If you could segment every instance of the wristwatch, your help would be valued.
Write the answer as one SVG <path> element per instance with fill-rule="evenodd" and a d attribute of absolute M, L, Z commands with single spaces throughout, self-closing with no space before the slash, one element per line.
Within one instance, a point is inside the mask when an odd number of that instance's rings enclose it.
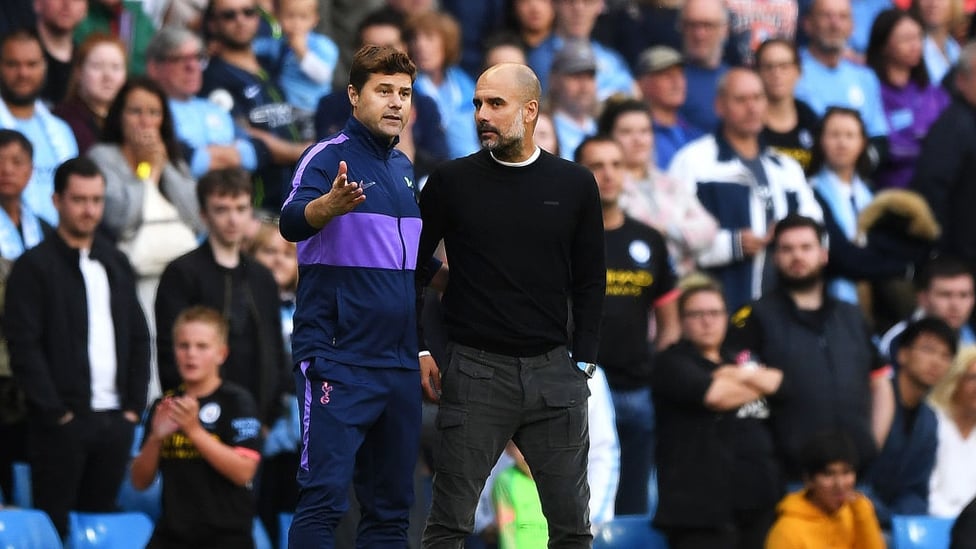
<path fill-rule="evenodd" d="M 579 361 L 576 364 L 577 368 L 585 374 L 588 378 L 592 378 L 597 367 L 596 363 Z"/>

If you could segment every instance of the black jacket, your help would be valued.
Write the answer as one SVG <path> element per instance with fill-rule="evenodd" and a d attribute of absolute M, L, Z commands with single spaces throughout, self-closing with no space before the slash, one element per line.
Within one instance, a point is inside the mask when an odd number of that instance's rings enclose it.
<path fill-rule="evenodd" d="M 15 263 L 7 282 L 4 330 L 8 340 L 13 373 L 26 394 L 33 418 L 53 424 L 69 410 L 77 414 L 90 411 L 91 383 L 88 349 L 88 313 L 85 283 L 80 267 L 80 253 L 55 233 L 22 255 Z M 104 265 L 109 280 L 111 308 L 116 342 L 117 378 L 116 384 L 120 400 L 120 409 L 141 413 L 145 409 L 149 374 L 149 334 L 145 318 L 137 298 L 135 275 L 125 256 L 107 241 L 96 236 L 89 256 Z"/>
<path fill-rule="evenodd" d="M 290 370 L 286 368 L 278 288 L 271 271 L 243 253 L 237 267 L 229 269 L 217 265 L 209 240 L 196 249 L 176 259 L 167 266 L 161 277 L 155 304 L 157 331 L 156 339 L 159 375 L 163 391 L 176 390 L 181 382 L 174 358 L 172 328 L 179 313 L 192 305 L 203 305 L 221 312 L 230 325 L 230 354 L 221 369 L 222 378 L 236 383 L 247 389 L 257 404 L 261 421 L 267 425 L 280 414 L 279 395 L 291 388 Z"/>
<path fill-rule="evenodd" d="M 971 263 L 976 262 L 976 217 L 972 212 L 972 205 L 976 203 L 976 110 L 957 96 L 934 123 L 923 143 L 910 188 L 925 197 L 942 229 L 942 236 L 938 245 L 939 251 L 956 256 Z"/>

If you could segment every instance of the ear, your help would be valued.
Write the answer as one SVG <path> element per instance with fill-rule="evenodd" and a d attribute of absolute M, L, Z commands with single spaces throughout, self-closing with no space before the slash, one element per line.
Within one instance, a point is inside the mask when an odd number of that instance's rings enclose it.
<path fill-rule="evenodd" d="M 359 94 L 358 90 L 350 83 L 347 87 L 347 95 L 351 104 L 353 109 L 354 109 L 358 106 Z"/>
<path fill-rule="evenodd" d="M 527 102 L 523 107 L 525 110 L 524 121 L 527 123 L 533 123 L 537 121 L 539 112 L 539 101 L 534 99 Z"/>

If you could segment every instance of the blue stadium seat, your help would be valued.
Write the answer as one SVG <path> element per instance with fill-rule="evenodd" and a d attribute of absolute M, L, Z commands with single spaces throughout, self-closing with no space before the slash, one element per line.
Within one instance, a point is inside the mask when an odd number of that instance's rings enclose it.
<path fill-rule="evenodd" d="M 142 513 L 136 512 L 102 513 L 93 513 L 71 512 L 69 516 L 69 537 L 66 547 L 70 549 L 128 549 L 136 547 L 144 547 L 150 540 L 154 526 L 149 517 Z"/>
<path fill-rule="evenodd" d="M 651 527 L 651 516 L 643 515 L 637 516 L 619 516 L 601 526 L 594 539 L 593 549 L 630 549 L 634 548 L 649 549 L 667 549 L 666 539 Z"/>
<path fill-rule="evenodd" d="M 254 542 L 254 549 L 273 549 L 273 547 L 269 536 L 259 518 L 255 517 L 253 524 L 252 535 Z"/>
<path fill-rule="evenodd" d="M 892 519 L 893 549 L 949 549 L 951 531 L 954 521 L 953 519 L 925 516 L 901 515 L 894 515 Z"/>
<path fill-rule="evenodd" d="M 11 496 L 11 504 L 24 509 L 33 509 L 31 473 L 31 468 L 29 464 L 24 462 L 14 462 L 12 466 L 13 470 L 13 493 Z"/>
<path fill-rule="evenodd" d="M 0 511 L 0 547 L 22 549 L 58 549 L 62 547 L 60 538 L 53 524 L 47 515 L 43 511 L 28 509 L 6 509 Z"/>
<path fill-rule="evenodd" d="M 288 545 L 288 536 L 291 524 L 294 517 L 294 513 L 279 513 L 279 549 L 287 549 Z"/>
<path fill-rule="evenodd" d="M 143 513 L 155 522 L 161 516 L 161 499 L 162 483 L 161 478 L 158 474 L 151 485 L 144 491 L 136 490 L 131 481 L 131 471 L 127 471 L 117 498 L 117 504 L 122 511 Z"/>

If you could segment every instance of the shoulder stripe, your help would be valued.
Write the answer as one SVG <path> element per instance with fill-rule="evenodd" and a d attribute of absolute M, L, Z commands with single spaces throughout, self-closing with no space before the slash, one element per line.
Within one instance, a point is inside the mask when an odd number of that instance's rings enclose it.
<path fill-rule="evenodd" d="M 288 204 L 293 198 L 297 190 L 300 186 L 302 177 L 305 170 L 310 161 L 320 152 L 330 145 L 338 145 L 350 139 L 346 134 L 340 133 L 332 139 L 315 144 L 304 156 L 296 169 L 291 181 L 291 191 L 283 204 Z"/>

